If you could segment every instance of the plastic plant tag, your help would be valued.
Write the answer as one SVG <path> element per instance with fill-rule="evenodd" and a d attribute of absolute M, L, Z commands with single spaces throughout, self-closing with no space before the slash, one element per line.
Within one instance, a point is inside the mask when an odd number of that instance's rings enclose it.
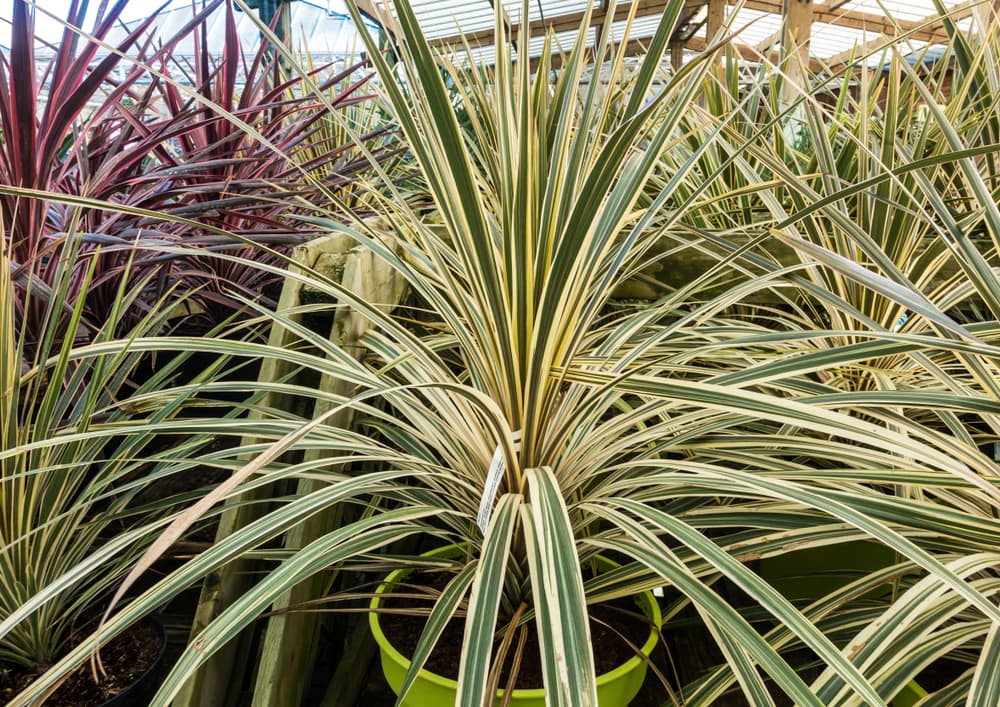
<path fill-rule="evenodd" d="M 477 524 L 484 536 L 488 526 L 494 501 L 502 478 L 506 469 L 502 448 L 499 444 L 495 450 L 489 467 L 477 515 Z M 515 451 L 520 451 L 521 430 L 512 433 Z"/>

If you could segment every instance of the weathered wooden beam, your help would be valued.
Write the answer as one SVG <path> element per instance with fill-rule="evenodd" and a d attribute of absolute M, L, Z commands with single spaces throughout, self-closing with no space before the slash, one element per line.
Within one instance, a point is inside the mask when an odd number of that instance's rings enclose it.
<path fill-rule="evenodd" d="M 726 0 L 709 0 L 708 5 L 708 12 L 706 22 L 706 38 L 710 41 L 717 35 L 722 28 L 725 22 L 725 16 L 727 3 Z"/>
<path fill-rule="evenodd" d="M 780 29 L 759 42 L 754 47 L 755 49 L 763 54 L 769 52 L 776 46 L 780 44 L 782 35 L 782 30 Z"/>
<path fill-rule="evenodd" d="M 599 24 L 594 27 L 594 47 L 600 47 L 604 40 L 605 24 Z M 607 16 L 612 0 L 600 0 L 599 9 L 598 11 Z"/>
<path fill-rule="evenodd" d="M 737 56 L 747 61 L 754 62 L 767 61 L 776 64 L 779 60 L 778 51 L 761 51 L 752 46 L 732 41 L 729 45 Z M 701 37 L 693 37 L 686 42 L 686 48 L 691 51 L 698 52 L 703 51 L 709 46 L 707 40 Z M 810 59 L 809 68 L 813 71 L 819 71 L 825 66 L 822 62 L 816 59 Z"/>
<path fill-rule="evenodd" d="M 814 4 L 813 9 L 814 21 L 889 35 L 907 33 L 915 40 L 931 42 L 947 41 L 940 23 L 929 25 L 927 20 L 918 21 L 888 18 L 880 14 L 842 8 L 843 0 L 834 0 L 826 4 Z M 557 32 L 573 30 L 579 27 L 584 18 L 584 12 L 573 12 L 533 21 L 527 26 L 531 36 L 539 36 L 550 30 Z M 715 18 L 708 24 L 715 29 L 723 23 L 726 5 L 736 5 L 730 0 L 688 0 L 681 17 L 687 17 L 707 2 L 710 15 Z M 627 18 L 631 3 L 623 3 L 611 8 L 604 5 L 593 11 L 589 22 L 591 26 L 600 26 L 609 12 L 614 12 L 614 21 L 621 21 Z M 782 14 L 783 0 L 744 0 L 742 6 L 748 9 L 775 14 Z M 665 2 L 661 0 L 636 0 L 636 17 L 644 17 L 662 12 Z M 493 40 L 492 28 L 464 35 L 471 45 L 491 44 Z M 454 45 L 461 43 L 461 35 L 456 34 L 432 40 L 434 46 Z M 975 4 L 984 0 L 974 0 Z"/>
<path fill-rule="evenodd" d="M 268 619 L 253 696 L 252 707 L 282 707 L 301 704 L 314 668 L 321 614 L 293 610 L 296 606 L 323 597 L 328 577 L 318 574 L 281 595 L 271 607 L 276 612 Z M 395 269 L 371 250 L 354 245 L 333 274 L 344 287 L 363 300 L 389 310 L 400 301 L 405 291 L 405 282 Z M 361 337 L 373 326 L 372 322 L 353 309 L 340 308 L 333 319 L 328 339 L 345 350 L 362 355 Z M 286 549 L 297 550 L 336 529 L 342 523 L 342 509 L 330 509 L 308 519 L 287 532 L 284 543 Z M 350 397 L 354 383 L 325 376 L 319 383 L 319 388 L 333 399 Z M 296 496 L 304 497 L 322 488 L 324 481 L 305 478 L 297 483 Z M 354 410 L 345 409 L 328 420 L 331 426 L 350 428 L 354 425 Z M 324 457 L 322 450 L 312 450 L 304 455 L 305 462 Z M 313 411 L 313 417 L 327 412 L 331 405 L 327 403 Z"/>
<path fill-rule="evenodd" d="M 728 45 L 739 58 L 752 62 L 767 61 L 777 64 L 779 58 L 777 51 L 761 52 L 751 46 L 736 42 L 730 42 Z M 647 50 L 649 38 L 628 40 L 624 52 L 626 56 L 635 56 L 644 54 Z M 695 52 L 704 51 L 709 45 L 705 38 L 696 36 L 691 38 L 683 44 L 686 49 Z M 809 67 L 811 71 L 817 72 L 825 68 L 826 64 L 816 59 L 810 59 Z M 557 70 L 561 65 L 560 55 L 552 55 L 550 59 L 550 67 Z M 540 62 L 539 57 L 535 57 L 531 59 L 531 70 L 536 70 Z M 612 52 L 617 52 L 620 43 L 612 46 Z M 586 56 L 587 61 L 592 59 L 592 52 Z"/>
<path fill-rule="evenodd" d="M 884 15 L 855 10 L 842 9 L 828 4 L 814 4 L 812 11 L 814 22 L 821 22 L 849 28 L 877 32 L 881 34 L 898 34 L 904 32 L 911 32 L 914 39 L 931 42 L 940 41 L 943 34 L 939 28 L 929 27 L 925 20 L 918 21 L 888 18 Z M 784 0 L 745 0 L 744 8 L 774 14 L 782 14 Z"/>
<path fill-rule="evenodd" d="M 395 37 L 401 36 L 400 28 L 397 20 L 388 7 L 384 4 L 384 0 L 354 0 L 357 7 L 360 12 L 379 24 L 386 32 Z"/>
<path fill-rule="evenodd" d="M 813 0 L 783 0 L 780 57 L 779 65 L 784 75 L 781 92 L 781 104 L 786 107 L 797 101 L 807 88 L 809 58 L 809 47 L 813 17 Z"/>
<path fill-rule="evenodd" d="M 236 707 L 241 701 L 240 689 L 249 681 L 254 662 L 250 660 L 252 631 L 247 630 L 221 648 L 187 682 L 173 703 L 173 707 Z M 191 640 L 195 641 L 199 633 L 252 586 L 257 564 L 240 558 L 220 568 L 205 578 L 191 629 Z M 266 513 L 268 499 L 275 493 L 269 486 L 244 495 L 230 503 L 222 515 L 216 535 L 217 539 L 227 538 Z M 294 269 L 310 268 L 331 251 L 345 251 L 354 244 L 347 236 L 340 236 L 338 241 L 322 239 L 299 246 L 293 251 Z M 300 318 L 297 310 L 304 286 L 298 279 L 287 279 L 279 299 L 278 310 L 294 322 Z M 261 380 L 280 381 L 293 373 L 293 367 L 285 361 L 269 358 L 263 361 L 259 375 Z M 269 335 L 268 345 L 279 348 L 295 345 L 295 337 L 287 327 L 274 325 Z M 261 402 L 263 407 L 290 411 L 291 401 L 271 393 Z M 256 439 L 243 439 L 243 446 L 261 441 Z"/>
<path fill-rule="evenodd" d="M 683 63 L 684 42 L 679 40 L 672 40 L 669 44 L 670 59 L 672 67 L 676 70 L 680 69 Z"/>
<path fill-rule="evenodd" d="M 589 26 L 601 26 L 608 14 L 613 12 L 613 21 L 623 21 L 627 19 L 634 4 L 636 17 L 643 17 L 662 13 L 666 0 L 635 0 L 635 3 L 616 3 L 613 8 L 602 5 L 591 12 Z M 529 36 L 538 36 L 546 34 L 549 30 L 556 32 L 575 30 L 582 25 L 586 12 L 580 11 L 532 21 L 528 25 Z M 464 37 L 472 46 L 493 44 L 494 34 L 492 28 L 475 32 L 466 33 Z M 432 40 L 432 46 L 444 46 L 461 44 L 463 35 L 456 34 Z M 706 0 L 688 0 L 680 17 L 685 17 L 698 8 Z M 513 31 L 519 30 L 520 25 L 513 25 Z"/>
<path fill-rule="evenodd" d="M 626 44 L 624 51 L 625 56 L 638 56 L 646 53 L 649 42 L 649 38 L 629 40 Z M 738 56 L 749 61 L 758 61 L 762 56 L 751 47 L 743 44 L 732 42 L 730 46 Z M 708 46 L 706 40 L 700 37 L 694 37 L 684 42 L 684 48 L 693 51 L 702 51 Z M 558 54 L 550 56 L 550 67 L 554 69 L 560 68 L 561 60 Z M 537 57 L 530 59 L 532 71 L 537 70 L 541 60 Z M 612 55 L 617 53 L 622 43 L 614 43 L 611 48 Z M 585 61 L 593 61 L 593 52 L 588 47 Z M 772 60 L 778 60 L 775 55 Z"/>

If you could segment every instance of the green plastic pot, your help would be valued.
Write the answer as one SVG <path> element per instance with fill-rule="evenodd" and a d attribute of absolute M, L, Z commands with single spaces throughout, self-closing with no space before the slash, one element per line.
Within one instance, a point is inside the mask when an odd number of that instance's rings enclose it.
<path fill-rule="evenodd" d="M 659 638 L 658 628 L 662 619 L 658 603 L 652 593 L 646 592 L 638 597 L 638 601 L 651 623 L 650 635 L 641 648 L 641 656 L 635 656 L 613 670 L 597 676 L 598 704 L 602 707 L 626 707 L 639 691 L 645 678 L 648 659 Z M 402 705 L 406 707 L 438 707 L 455 704 L 458 685 L 456 681 L 422 669 Z M 383 672 L 390 687 L 398 696 L 411 661 L 390 644 L 380 626 L 380 614 L 375 610 L 368 614 L 371 630 L 379 647 Z M 516 707 L 545 707 L 545 689 L 515 689 L 510 703 Z M 373 611 L 381 606 L 383 594 L 389 593 L 411 570 L 402 569 L 391 573 L 377 589 L 370 605 Z M 426 554 L 439 556 L 454 551 L 455 547 L 446 547 Z M 597 558 L 609 568 L 616 565 L 609 560 Z M 497 695 L 497 705 L 502 699 L 503 693 L 501 689 Z"/>
<path fill-rule="evenodd" d="M 792 600 L 812 601 L 843 587 L 867 573 L 889 566 L 896 560 L 892 549 L 880 544 L 863 541 L 854 541 L 819 547 L 794 550 L 780 555 L 762 559 L 760 563 L 760 575 L 785 597 Z"/>
<path fill-rule="evenodd" d="M 866 573 L 886 567 L 895 562 L 895 552 L 884 545 L 863 541 L 853 541 L 821 547 L 797 550 L 761 560 L 760 573 L 763 578 L 789 600 L 812 601 L 843 587 Z M 911 707 L 928 693 L 915 681 L 905 686 L 890 702 L 890 707 Z"/>

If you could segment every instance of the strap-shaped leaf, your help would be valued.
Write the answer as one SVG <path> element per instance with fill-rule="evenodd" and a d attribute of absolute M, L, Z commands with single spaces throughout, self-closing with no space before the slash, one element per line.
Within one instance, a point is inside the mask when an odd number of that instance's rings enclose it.
<path fill-rule="evenodd" d="M 464 635 L 458 691 L 455 704 L 472 707 L 493 703 L 486 694 L 492 661 L 492 643 L 503 587 L 510 547 L 522 501 L 521 495 L 505 494 L 499 500 L 485 536 L 470 597 Z"/>
<path fill-rule="evenodd" d="M 591 645 L 588 614 L 573 526 L 557 481 L 551 467 L 541 467 L 526 470 L 531 500 L 522 514 L 524 523 L 540 647 L 547 704 L 556 707 L 585 707 L 597 704 L 596 676 Z"/>
<path fill-rule="evenodd" d="M 720 596 L 700 579 L 664 545 L 658 541 L 652 543 L 647 539 L 633 535 L 627 540 L 608 538 L 601 541 L 601 545 L 626 554 L 642 562 L 658 573 L 698 606 L 700 612 L 711 617 L 721 630 L 726 631 L 774 680 L 777 685 L 799 705 L 818 707 L 824 705 L 803 681 L 800 677 L 729 602 Z"/>
<path fill-rule="evenodd" d="M 222 645 L 233 639 L 240 631 L 252 622 L 282 593 L 331 564 L 368 552 L 405 538 L 424 529 L 413 522 L 432 513 L 430 509 L 402 508 L 381 513 L 344 526 L 315 540 L 296 553 L 244 594 L 205 628 L 181 656 L 175 669 L 163 684 L 150 705 L 157 707 L 170 705 L 188 677 Z"/>
<path fill-rule="evenodd" d="M 461 601 L 465 597 L 470 585 L 474 579 L 477 565 L 468 564 L 456 574 L 444 589 L 434 606 L 429 616 L 423 632 L 410 660 L 410 665 L 399 692 L 398 698 L 401 703 L 406 697 L 424 664 L 436 645 L 438 639 L 449 622 L 455 615 Z"/>
<path fill-rule="evenodd" d="M 878 703 L 880 698 L 853 664 L 843 656 L 824 634 L 802 616 L 796 607 L 744 565 L 684 521 L 647 505 L 627 499 L 618 499 L 619 506 L 650 525 L 668 533 L 709 562 L 769 611 L 776 620 L 792 629 L 824 662 L 844 677 L 855 691 L 869 702 Z M 614 523 L 620 527 L 638 529 L 638 524 L 633 525 L 624 515 L 610 509 L 603 509 L 603 513 Z"/>
<path fill-rule="evenodd" d="M 708 630 L 712 634 L 741 687 L 748 702 L 755 707 L 773 707 L 775 704 L 760 674 L 756 665 L 746 649 L 731 635 L 725 630 L 721 629 L 715 620 L 709 615 L 702 612 L 700 607 L 695 605 Z"/>
<path fill-rule="evenodd" d="M 991 627 L 980 655 L 974 676 L 967 704 L 971 707 L 989 707 L 1000 703 L 1000 622 L 993 621 Z"/>

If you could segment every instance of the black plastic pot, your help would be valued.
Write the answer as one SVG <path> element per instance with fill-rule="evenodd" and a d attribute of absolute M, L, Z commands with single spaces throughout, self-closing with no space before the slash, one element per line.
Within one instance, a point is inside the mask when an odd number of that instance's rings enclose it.
<path fill-rule="evenodd" d="M 160 649 L 151 664 L 143 674 L 127 688 L 102 704 L 102 707 L 148 707 L 160 683 L 160 670 L 167 645 L 166 629 L 162 623 L 156 616 L 148 616 L 143 620 L 152 622 L 155 626 L 160 640 Z"/>

